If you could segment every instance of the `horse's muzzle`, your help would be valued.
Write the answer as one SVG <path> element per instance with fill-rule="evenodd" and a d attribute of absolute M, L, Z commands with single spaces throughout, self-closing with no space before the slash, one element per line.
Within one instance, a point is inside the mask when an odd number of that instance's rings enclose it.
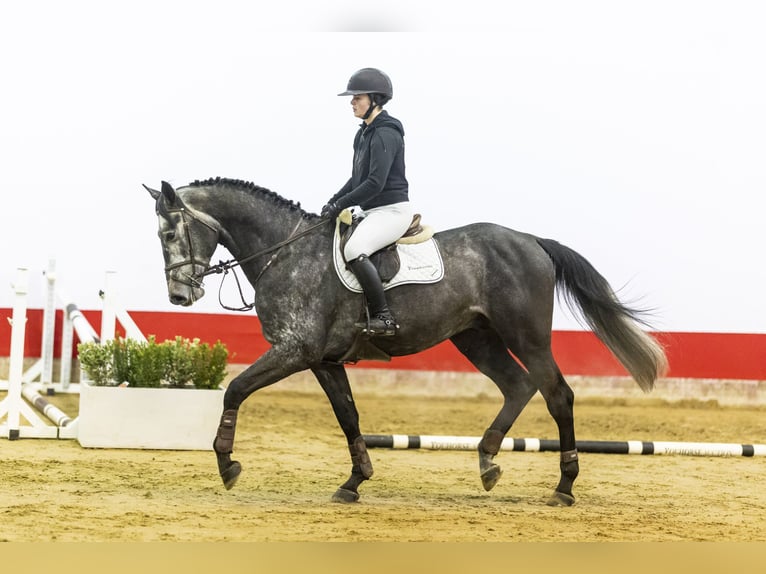
<path fill-rule="evenodd" d="M 170 282 L 168 286 L 168 296 L 171 304 L 186 307 L 190 306 L 203 297 L 205 293 L 204 289 L 199 287 L 195 287 L 182 283 L 176 283 Z"/>
<path fill-rule="evenodd" d="M 169 299 L 172 305 L 186 306 L 190 306 L 192 303 L 191 299 L 183 295 L 169 295 Z"/>

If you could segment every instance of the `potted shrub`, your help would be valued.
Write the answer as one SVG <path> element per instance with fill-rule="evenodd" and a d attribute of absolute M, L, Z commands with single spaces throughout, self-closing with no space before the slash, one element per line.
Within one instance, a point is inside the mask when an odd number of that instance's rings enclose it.
<path fill-rule="evenodd" d="M 78 345 L 78 356 L 84 376 L 80 386 L 80 404 L 77 433 L 80 444 L 85 447 L 210 450 L 222 410 L 223 390 L 220 385 L 226 374 L 228 351 L 220 341 L 213 345 L 179 337 L 161 343 L 152 338 L 145 342 L 120 338 L 101 344 L 89 342 Z"/>

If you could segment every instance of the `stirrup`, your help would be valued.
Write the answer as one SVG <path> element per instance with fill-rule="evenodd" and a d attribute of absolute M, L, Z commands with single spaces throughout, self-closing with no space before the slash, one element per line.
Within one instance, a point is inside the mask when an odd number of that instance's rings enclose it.
<path fill-rule="evenodd" d="M 356 322 L 354 326 L 361 330 L 365 334 L 372 336 L 395 336 L 399 328 L 399 326 L 393 316 L 389 313 L 378 313 L 373 316 L 369 316 L 367 322 Z"/>

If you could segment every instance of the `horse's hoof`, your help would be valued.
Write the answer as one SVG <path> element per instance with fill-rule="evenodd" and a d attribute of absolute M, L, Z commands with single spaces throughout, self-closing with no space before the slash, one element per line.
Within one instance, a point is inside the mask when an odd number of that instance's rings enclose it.
<path fill-rule="evenodd" d="M 502 476 L 503 472 L 500 466 L 496 464 L 494 464 L 483 472 L 480 475 L 482 482 L 485 491 L 490 491 L 497 483 Z"/>
<path fill-rule="evenodd" d="M 242 468 L 239 462 L 233 461 L 224 471 L 220 473 L 221 478 L 223 481 L 226 490 L 230 490 L 236 483 L 239 476 L 241 472 Z"/>
<path fill-rule="evenodd" d="M 556 491 L 548 501 L 546 505 L 553 506 L 564 506 L 568 507 L 573 505 L 576 499 L 572 496 L 561 492 Z"/>
<path fill-rule="evenodd" d="M 357 492 L 342 488 L 340 488 L 332 495 L 332 501 L 340 503 L 353 503 L 358 501 L 360 496 Z"/>

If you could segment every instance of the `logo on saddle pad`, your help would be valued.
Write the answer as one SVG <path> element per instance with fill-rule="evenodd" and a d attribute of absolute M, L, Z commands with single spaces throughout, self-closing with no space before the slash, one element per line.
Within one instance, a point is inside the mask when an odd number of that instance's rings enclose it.
<path fill-rule="evenodd" d="M 439 282 L 444 277 L 444 267 L 437 243 L 431 236 L 428 240 L 415 243 L 401 240 L 371 256 L 370 259 L 376 262 L 376 255 L 380 256 L 382 252 L 388 252 L 383 257 L 391 256 L 399 261 L 398 269 L 389 279 L 382 271 L 383 285 L 385 290 L 404 284 L 430 284 Z M 359 293 L 363 291 L 354 274 L 347 268 L 342 252 L 342 226 L 348 228 L 348 224 L 351 220 L 350 214 L 345 211 L 339 216 L 336 226 L 333 243 L 333 259 L 337 275 L 345 287 L 351 291 Z"/>

